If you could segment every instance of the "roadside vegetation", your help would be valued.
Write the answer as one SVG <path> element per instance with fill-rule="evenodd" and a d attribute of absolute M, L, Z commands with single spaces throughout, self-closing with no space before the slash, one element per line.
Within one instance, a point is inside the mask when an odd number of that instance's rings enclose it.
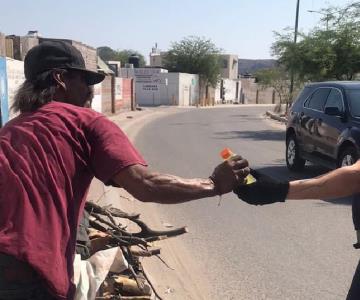
<path fill-rule="evenodd" d="M 220 79 L 220 61 L 219 56 L 221 51 L 211 40 L 195 36 L 191 36 L 185 38 L 178 42 L 174 42 L 168 52 L 165 58 L 165 68 L 172 72 L 180 72 L 194 74 L 198 74 L 200 83 L 200 96 L 207 86 L 211 86 L 215 88 Z"/>
<path fill-rule="evenodd" d="M 258 82 L 262 87 L 273 87 L 278 94 L 282 102 L 288 104 L 292 102 L 299 91 L 305 83 L 316 81 L 339 80 L 354 80 L 358 78 L 360 73 L 360 2 L 355 2 L 344 7 L 336 7 L 332 6 L 321 10 L 320 12 L 323 17 L 318 25 L 307 33 L 298 32 L 298 42 L 294 44 L 294 33 L 292 28 L 287 28 L 280 32 L 275 32 L 275 40 L 272 46 L 272 54 L 277 60 L 277 66 L 272 69 L 266 69 L 259 71 L 255 74 Z M 291 73 L 293 73 L 294 79 L 294 92 L 290 94 L 290 83 Z"/>
<path fill-rule="evenodd" d="M 137 51 L 129 49 L 118 50 L 114 50 L 108 46 L 104 46 L 102 47 L 97 48 L 97 52 L 101 59 L 105 61 L 119 61 L 121 62 L 121 66 L 125 66 L 129 61 L 129 57 L 133 55 L 137 56 L 139 59 L 139 66 L 143 68 L 146 64 L 145 59 L 143 55 Z"/>

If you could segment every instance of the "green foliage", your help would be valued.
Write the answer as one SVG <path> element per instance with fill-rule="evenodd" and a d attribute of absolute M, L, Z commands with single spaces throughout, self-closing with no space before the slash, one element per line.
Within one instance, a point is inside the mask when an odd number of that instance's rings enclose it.
<path fill-rule="evenodd" d="M 324 17 L 321 20 L 321 26 L 317 26 L 307 34 L 299 33 L 299 43 L 293 44 L 293 33 L 291 29 L 287 29 L 282 33 L 276 33 L 276 40 L 272 47 L 273 54 L 278 57 L 279 64 L 288 72 L 294 72 L 296 78 L 301 81 L 346 80 L 352 80 L 356 74 L 360 72 L 360 3 L 353 3 L 344 8 L 330 7 L 321 11 Z"/>
<path fill-rule="evenodd" d="M 143 55 L 136 51 L 128 49 L 122 50 L 114 50 L 109 47 L 105 46 L 97 48 L 97 52 L 100 57 L 105 61 L 113 60 L 116 61 L 121 61 L 121 65 L 123 66 L 127 63 L 130 56 L 134 54 L 138 56 L 140 60 L 139 61 L 140 68 L 141 67 L 145 66 L 145 59 Z"/>
<path fill-rule="evenodd" d="M 220 65 L 219 56 L 220 50 L 209 40 L 200 37 L 190 36 L 178 42 L 173 43 L 164 60 L 164 66 L 171 72 L 181 72 L 195 74 L 199 74 L 200 79 L 203 84 L 206 85 L 216 86 L 220 78 Z"/>
<path fill-rule="evenodd" d="M 279 67 L 274 67 L 276 68 L 264 69 L 260 70 L 255 74 L 257 82 L 261 88 L 273 88 L 278 95 L 280 99 L 280 103 L 289 103 L 292 96 L 289 91 L 290 83 L 290 77 L 289 73 L 285 70 Z M 295 91 L 300 89 L 301 85 L 301 82 L 297 81 L 295 83 Z"/>

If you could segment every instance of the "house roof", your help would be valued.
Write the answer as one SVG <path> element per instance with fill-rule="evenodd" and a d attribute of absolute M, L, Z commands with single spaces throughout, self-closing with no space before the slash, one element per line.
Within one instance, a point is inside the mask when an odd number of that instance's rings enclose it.
<path fill-rule="evenodd" d="M 114 71 L 112 71 L 106 63 L 98 56 L 97 57 L 97 65 L 98 71 L 100 71 L 108 75 L 113 75 L 115 74 Z"/>

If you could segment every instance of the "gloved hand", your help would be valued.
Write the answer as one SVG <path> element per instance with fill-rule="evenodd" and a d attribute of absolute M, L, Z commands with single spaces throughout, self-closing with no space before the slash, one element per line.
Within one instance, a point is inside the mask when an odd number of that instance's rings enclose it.
<path fill-rule="evenodd" d="M 253 205 L 262 205 L 271 204 L 277 202 L 285 202 L 286 197 L 288 193 L 289 187 L 289 181 L 281 182 L 277 181 L 266 175 L 262 174 L 255 170 L 251 169 L 250 174 L 256 178 L 256 182 L 251 184 L 246 185 L 239 185 L 233 190 L 236 195 L 242 200 L 247 203 Z"/>

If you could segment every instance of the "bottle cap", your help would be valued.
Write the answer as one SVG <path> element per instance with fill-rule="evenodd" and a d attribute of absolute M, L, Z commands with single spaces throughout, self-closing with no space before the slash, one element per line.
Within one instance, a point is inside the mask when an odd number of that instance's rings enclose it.
<path fill-rule="evenodd" d="M 221 157 L 225 160 L 229 159 L 233 154 L 233 152 L 228 148 L 224 148 L 220 153 Z"/>

